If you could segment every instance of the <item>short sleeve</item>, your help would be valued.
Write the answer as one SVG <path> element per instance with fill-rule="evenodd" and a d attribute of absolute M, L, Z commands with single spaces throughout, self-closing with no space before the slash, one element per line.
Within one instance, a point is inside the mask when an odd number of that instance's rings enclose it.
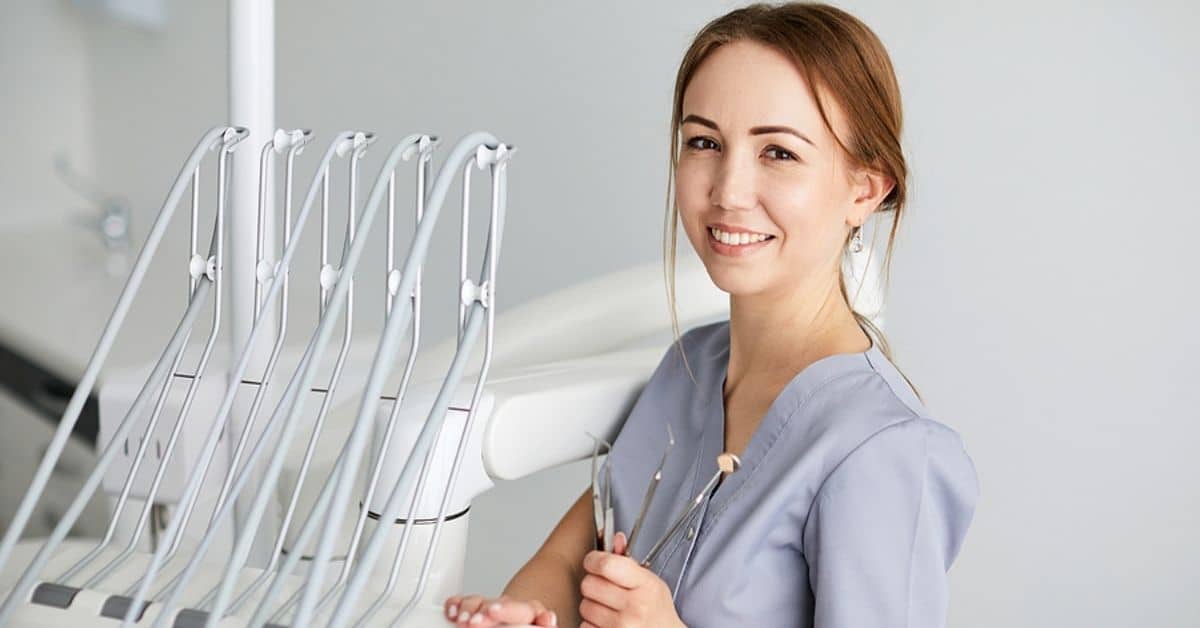
<path fill-rule="evenodd" d="M 979 491 L 976 472 L 959 435 L 945 425 L 929 419 L 912 418 L 880 430 L 851 452 L 827 477 L 814 500 L 803 533 L 803 547 L 814 597 L 814 628 L 887 627 L 935 628 L 945 626 L 948 606 L 947 572 L 957 555 L 972 519 Z"/>

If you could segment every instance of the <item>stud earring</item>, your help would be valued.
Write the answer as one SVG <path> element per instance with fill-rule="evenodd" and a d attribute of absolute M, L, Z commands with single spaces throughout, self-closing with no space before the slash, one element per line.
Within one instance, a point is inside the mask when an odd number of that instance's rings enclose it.
<path fill-rule="evenodd" d="M 854 253 L 858 253 L 862 251 L 864 247 L 862 239 L 862 225 L 856 227 L 851 243 L 851 251 Z"/>

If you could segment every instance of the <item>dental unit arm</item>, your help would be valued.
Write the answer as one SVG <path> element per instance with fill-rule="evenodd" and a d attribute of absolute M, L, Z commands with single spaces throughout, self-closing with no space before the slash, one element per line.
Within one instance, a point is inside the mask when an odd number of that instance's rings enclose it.
<path fill-rule="evenodd" d="M 509 309 L 497 317 L 496 361 L 484 392 L 492 407 L 478 429 L 479 455 L 467 458 L 479 467 L 475 472 L 492 480 L 513 480 L 566 463 L 584 459 L 591 454 L 593 442 L 585 432 L 613 439 L 645 382 L 673 341 L 662 278 L 662 263 L 652 262 L 591 279 Z M 728 295 L 717 289 L 697 261 L 683 260 L 677 271 L 677 290 L 682 297 L 678 311 L 680 330 L 728 318 Z M 445 363 L 454 350 L 453 338 L 418 358 L 418 363 Z M 462 483 L 459 489 L 466 503 L 492 485 L 488 482 L 477 489 Z"/>

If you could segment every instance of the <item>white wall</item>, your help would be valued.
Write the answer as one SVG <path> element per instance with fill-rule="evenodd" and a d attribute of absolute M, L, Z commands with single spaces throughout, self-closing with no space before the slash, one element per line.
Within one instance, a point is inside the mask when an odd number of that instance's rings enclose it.
<path fill-rule="evenodd" d="M 1191 452 L 1200 435 L 1200 394 L 1195 386 L 1200 333 L 1195 325 L 1197 264 L 1186 241 L 1200 228 L 1200 203 L 1188 184 L 1197 170 L 1200 41 L 1194 37 L 1200 18 L 1196 3 L 1009 3 L 988 6 L 927 3 L 877 12 L 900 66 L 910 115 L 907 135 L 916 177 L 912 219 L 897 255 L 889 322 L 902 365 L 922 388 L 934 411 L 963 432 L 980 473 L 983 498 L 966 547 L 954 572 L 952 618 L 960 626 L 1200 626 L 1192 596 L 1200 579 L 1200 463 Z"/>
<path fill-rule="evenodd" d="M 89 77 L 85 61 L 87 50 L 82 34 L 87 27 L 75 12 L 57 2 L 5 2 L 0 8 L 0 136 L 4 141 L 4 150 L 0 152 L 0 190 L 5 200 L 0 209 L 0 229 L 46 220 L 65 220 L 74 215 L 89 216 L 96 206 L 66 187 L 55 173 L 54 162 L 56 154 L 63 154 L 81 175 L 96 177 L 92 159 L 92 127 Z"/>
<path fill-rule="evenodd" d="M 1191 176 L 1197 171 L 1200 21 L 1195 3 L 1039 2 L 976 3 L 861 0 L 844 4 L 876 29 L 892 52 L 904 91 L 914 199 L 896 251 L 887 329 L 900 365 L 918 385 L 936 416 L 963 433 L 982 480 L 982 503 L 952 577 L 952 626 L 1198 626 L 1192 597 L 1200 579 L 1200 464 L 1190 450 L 1200 437 L 1196 355 L 1200 347 L 1190 241 L 1200 222 Z M 314 128 L 322 138 L 355 126 L 377 131 L 389 144 L 410 131 L 435 131 L 449 139 L 485 127 L 521 148 L 513 165 L 500 308 L 627 264 L 657 259 L 665 181 L 665 135 L 674 69 L 689 35 L 730 3 L 387 3 L 278 2 L 278 122 Z M 94 146 L 105 180 L 131 196 L 146 222 L 195 137 L 225 117 L 225 3 L 174 2 L 166 31 L 158 36 L 99 21 L 85 29 Z M 468 588 L 496 592 L 583 487 L 584 469 L 576 466 L 499 488 L 476 505 Z M 427 283 L 429 299 L 449 303 L 451 288 Z M 448 335 L 449 320 L 431 320 L 431 337 Z M 452 224 L 439 233 L 447 252 L 454 245 Z M 70 108 L 42 119 L 74 119 L 82 115 Z"/>

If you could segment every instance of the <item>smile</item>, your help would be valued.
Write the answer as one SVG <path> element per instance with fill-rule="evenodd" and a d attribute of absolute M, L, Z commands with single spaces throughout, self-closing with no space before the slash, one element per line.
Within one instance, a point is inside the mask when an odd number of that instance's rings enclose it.
<path fill-rule="evenodd" d="M 764 234 L 748 233 L 744 232 L 735 234 L 723 232 L 715 228 L 709 228 L 707 240 L 711 248 L 719 254 L 727 256 L 744 256 L 764 248 L 773 240 L 774 236 Z"/>

